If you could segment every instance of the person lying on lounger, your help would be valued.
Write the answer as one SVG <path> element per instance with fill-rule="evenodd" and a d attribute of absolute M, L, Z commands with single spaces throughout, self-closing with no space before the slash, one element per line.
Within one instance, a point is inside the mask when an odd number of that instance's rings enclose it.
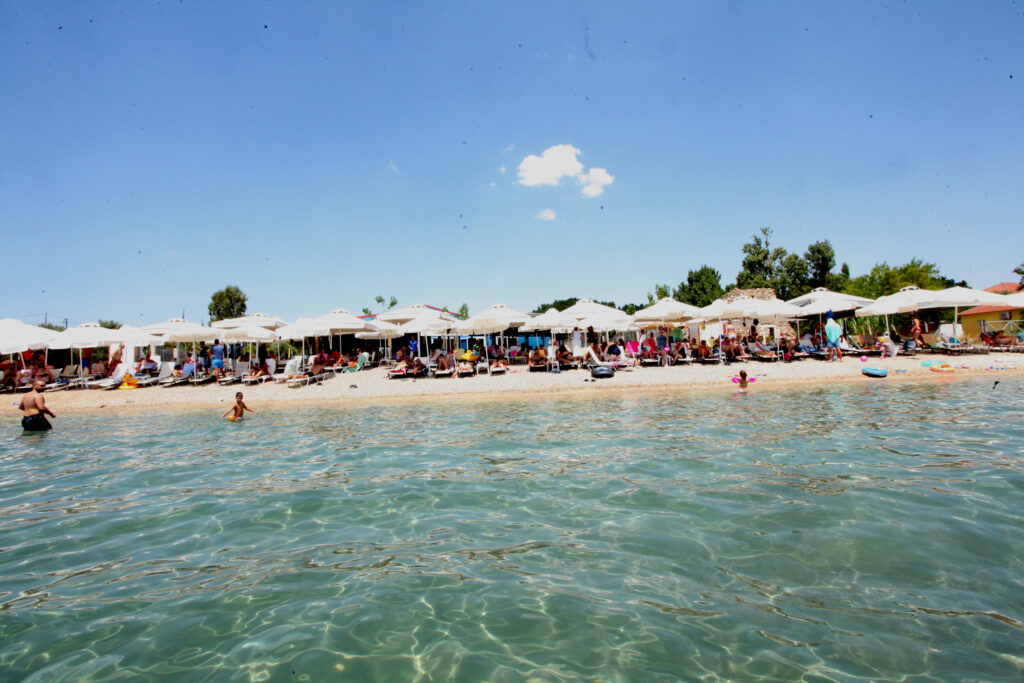
<path fill-rule="evenodd" d="M 265 361 L 259 361 L 253 365 L 245 377 L 249 379 L 253 379 L 268 375 L 268 369 Z"/>
<path fill-rule="evenodd" d="M 556 357 L 560 364 L 571 365 L 574 361 L 573 354 L 565 347 L 564 342 L 559 344 L 557 351 Z"/>
<path fill-rule="evenodd" d="M 546 353 L 542 347 L 538 347 L 537 349 L 533 350 L 529 357 L 529 367 L 542 367 L 547 365 L 547 357 Z"/>

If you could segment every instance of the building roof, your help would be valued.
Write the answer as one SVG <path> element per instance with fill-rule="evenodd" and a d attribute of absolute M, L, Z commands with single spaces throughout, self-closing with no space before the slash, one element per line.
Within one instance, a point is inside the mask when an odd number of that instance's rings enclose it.
<path fill-rule="evenodd" d="M 978 306 L 964 311 L 960 315 L 961 317 L 971 315 L 1017 310 L 1022 307 L 1010 306 Z M 985 289 L 985 291 L 1006 294 L 1012 294 L 1024 289 L 1018 282 L 1002 282 Z"/>

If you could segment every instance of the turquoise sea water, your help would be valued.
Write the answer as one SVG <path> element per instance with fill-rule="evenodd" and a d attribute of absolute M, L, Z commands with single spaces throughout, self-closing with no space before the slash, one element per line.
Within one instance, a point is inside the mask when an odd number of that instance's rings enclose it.
<path fill-rule="evenodd" d="M 774 680 L 1021 680 L 1024 666 L 1024 380 L 995 377 L 985 380 L 863 385 L 773 392 L 635 395 L 270 411 L 238 424 L 222 422 L 217 412 L 62 415 L 49 435 L 22 435 L 12 412 L 0 433 L 0 680 L 107 680 L 143 677 L 183 680 L 521 681 Z"/>

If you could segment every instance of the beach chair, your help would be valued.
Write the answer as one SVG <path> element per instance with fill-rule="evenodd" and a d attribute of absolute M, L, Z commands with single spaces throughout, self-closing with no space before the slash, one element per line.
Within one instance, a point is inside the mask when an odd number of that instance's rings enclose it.
<path fill-rule="evenodd" d="M 748 355 L 751 359 L 763 362 L 774 362 L 778 360 L 778 355 L 776 351 L 770 349 L 763 351 L 759 349 L 755 343 L 748 342 L 746 346 Z"/>
<path fill-rule="evenodd" d="M 127 364 L 121 363 L 115 368 L 114 373 L 111 377 L 107 378 L 89 381 L 85 383 L 85 388 L 90 389 L 107 389 L 119 387 L 128 369 Z"/>
<path fill-rule="evenodd" d="M 357 372 L 365 368 L 367 365 L 369 358 L 368 353 L 364 352 L 357 357 L 356 365 L 351 367 L 347 367 L 342 370 L 343 373 L 350 373 Z"/>
<path fill-rule="evenodd" d="M 287 380 L 287 386 L 290 388 L 295 388 L 307 386 L 311 384 L 317 384 L 321 383 L 329 377 L 334 376 L 333 372 L 326 371 L 320 373 L 291 378 Z"/>
<path fill-rule="evenodd" d="M 174 363 L 171 361 L 161 362 L 160 370 L 157 376 L 138 377 L 137 386 L 141 388 L 142 387 L 157 386 L 161 381 L 171 377 L 173 370 Z"/>
<path fill-rule="evenodd" d="M 250 367 L 250 362 L 236 362 L 233 374 L 221 378 L 216 381 L 220 385 L 229 385 L 242 380 L 249 371 Z"/>
<path fill-rule="evenodd" d="M 183 370 L 180 377 L 174 377 L 172 368 L 172 375 L 163 379 L 158 380 L 157 385 L 165 388 L 187 384 L 189 380 L 196 370 L 194 364 L 188 364 L 189 368 L 187 370 Z"/>
<path fill-rule="evenodd" d="M 500 364 L 496 366 L 492 365 L 488 367 L 488 374 L 492 375 L 501 374 L 506 374 L 507 368 L 504 364 Z"/>
<path fill-rule="evenodd" d="M 77 364 L 66 366 L 57 376 L 53 382 L 46 385 L 46 391 L 63 390 L 69 388 L 71 381 L 77 378 Z"/>
<path fill-rule="evenodd" d="M 286 383 L 288 380 L 290 375 L 298 373 L 303 366 L 303 358 L 301 357 L 293 357 L 286 362 L 283 372 L 278 374 L 274 374 L 271 381 L 282 384 Z"/>
<path fill-rule="evenodd" d="M 588 347 L 585 362 L 587 368 L 592 369 L 595 367 L 606 367 L 615 370 L 633 370 L 632 366 L 621 361 L 601 361 L 591 347 Z"/>

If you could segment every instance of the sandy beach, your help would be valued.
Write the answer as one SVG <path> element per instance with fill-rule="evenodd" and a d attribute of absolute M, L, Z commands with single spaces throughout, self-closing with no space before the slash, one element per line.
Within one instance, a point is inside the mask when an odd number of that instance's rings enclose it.
<path fill-rule="evenodd" d="M 375 403 L 418 401 L 423 399 L 465 401 L 605 392 L 735 390 L 732 379 L 742 368 L 754 379 L 753 391 L 844 382 L 889 382 L 910 380 L 946 382 L 958 377 L 986 375 L 995 377 L 1024 374 L 1024 354 L 995 353 L 952 357 L 922 354 L 915 357 L 871 358 L 865 363 L 857 357 L 847 357 L 839 363 L 809 359 L 790 363 L 769 363 L 754 361 L 726 366 L 708 365 L 639 368 L 617 372 L 613 378 L 592 380 L 589 371 L 575 370 L 560 373 L 528 372 L 524 366 L 514 366 L 507 374 L 456 379 L 388 379 L 383 367 L 335 376 L 320 384 L 297 388 L 270 383 L 257 386 L 229 385 L 180 386 L 171 388 L 155 387 L 125 391 L 81 390 L 49 392 L 46 400 L 55 412 L 109 410 L 173 410 L 224 407 L 232 401 L 236 391 L 243 391 L 247 402 L 258 410 L 262 408 L 312 405 L 346 407 Z M 957 369 L 952 373 L 937 373 L 922 365 L 926 361 L 947 362 Z M 889 374 L 885 379 L 871 379 L 861 374 L 864 367 L 886 368 Z"/>

